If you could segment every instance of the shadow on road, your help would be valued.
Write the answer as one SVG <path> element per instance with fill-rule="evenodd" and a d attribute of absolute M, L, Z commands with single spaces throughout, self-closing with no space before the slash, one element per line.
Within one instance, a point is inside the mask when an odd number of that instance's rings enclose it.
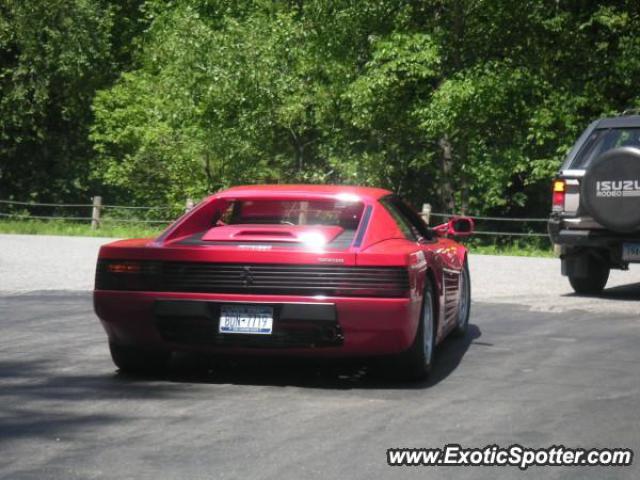
<path fill-rule="evenodd" d="M 481 336 L 481 332 L 477 325 L 471 324 L 467 335 L 463 338 L 448 338 L 438 348 L 436 362 L 428 379 L 420 382 L 409 382 L 399 381 L 383 367 L 384 361 L 379 359 L 361 360 L 317 360 L 294 358 L 255 358 L 233 359 L 186 354 L 175 356 L 164 379 L 176 383 L 191 383 L 290 386 L 324 389 L 417 389 L 433 387 L 448 377 L 458 366 L 472 342 Z M 118 377 L 129 380 L 137 378 L 118 373 Z"/>
<path fill-rule="evenodd" d="M 43 358 L 20 361 L 0 361 L 0 444 L 18 439 L 36 438 L 56 441 L 114 424 L 130 421 L 126 407 L 120 409 L 124 414 L 100 412 L 86 406 L 102 401 L 139 404 L 143 402 L 168 399 L 193 398 L 193 392 L 182 384 L 190 383 L 218 385 L 222 384 L 276 386 L 291 386 L 320 389 L 425 389 L 436 385 L 447 378 L 458 366 L 470 346 L 482 334 L 476 325 L 470 325 L 468 336 L 448 339 L 438 349 L 436 363 L 429 379 L 422 382 L 399 382 L 391 376 L 381 374 L 375 361 L 343 361 L 321 362 L 289 358 L 280 360 L 259 358 L 232 361 L 217 358 L 188 355 L 177 356 L 166 373 L 155 377 L 136 377 L 118 373 L 87 375 L 72 371 L 66 373 L 55 360 Z"/>
<path fill-rule="evenodd" d="M 121 375 L 80 375 L 76 373 L 62 374 L 56 369 L 50 367 L 56 362 L 43 359 L 36 359 L 18 362 L 0 361 L 0 380 L 2 384 L 0 391 L 0 404 L 8 405 L 2 398 L 20 398 L 24 400 L 52 400 L 68 402 L 126 398 L 135 400 L 144 399 L 162 398 L 172 394 L 179 394 L 180 390 L 177 386 L 164 383 L 154 384 L 152 389 L 149 385 Z"/>
<path fill-rule="evenodd" d="M 600 297 L 613 300 L 640 300 L 640 282 L 632 284 L 609 288 L 604 290 L 600 296 Z"/>
<path fill-rule="evenodd" d="M 86 405 L 105 400 L 119 402 L 162 399 L 184 395 L 182 386 L 163 383 L 157 383 L 151 386 L 148 382 L 141 382 L 130 379 L 116 378 L 113 374 L 105 375 L 79 375 L 75 373 L 62 374 L 55 360 L 40 358 L 20 361 L 0 361 L 0 444 L 20 438 L 43 438 L 58 442 L 60 437 L 74 436 L 76 432 L 91 431 L 102 426 L 127 421 L 127 415 L 116 415 L 97 412 L 92 409 L 87 409 Z"/>
<path fill-rule="evenodd" d="M 380 374 L 377 362 L 360 360 L 326 362 L 292 359 L 270 360 L 258 357 L 252 360 L 234 361 L 188 355 L 177 356 L 166 373 L 153 377 L 133 377 L 119 373 L 107 358 L 105 348 L 99 349 L 102 354 L 85 356 L 88 342 L 104 341 L 98 325 L 83 321 L 92 315 L 90 297 L 86 295 L 36 295 L 3 296 L 0 306 L 7 355 L 0 359 L 0 448 L 16 441 L 36 441 L 65 442 L 72 438 L 90 438 L 92 433 L 116 425 L 129 424 L 137 418 L 135 411 L 172 400 L 191 402 L 201 397 L 202 392 L 194 392 L 195 387 L 224 385 L 291 386 L 312 389 L 342 390 L 375 389 L 423 389 L 432 387 L 444 380 L 457 368 L 473 341 L 481 336 L 477 325 L 471 325 L 466 338 L 446 340 L 439 348 L 437 361 L 429 380 L 416 383 L 401 382 Z M 67 343 L 66 349 L 59 348 L 60 343 Z"/>
<path fill-rule="evenodd" d="M 568 297 L 581 297 L 583 296 L 593 298 L 600 298 L 610 300 L 626 300 L 624 301 L 640 300 L 640 283 L 634 283 L 615 287 L 607 288 L 597 295 L 580 295 L 576 293 L 571 293 L 562 295 Z"/>

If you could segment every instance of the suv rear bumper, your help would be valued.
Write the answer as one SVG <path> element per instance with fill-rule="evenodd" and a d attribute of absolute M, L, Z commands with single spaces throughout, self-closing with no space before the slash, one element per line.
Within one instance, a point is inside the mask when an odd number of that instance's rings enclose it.
<path fill-rule="evenodd" d="M 640 233 L 632 234 L 619 234 L 605 230 L 593 230 L 571 229 L 565 228 L 562 219 L 556 218 L 551 218 L 548 223 L 548 233 L 553 243 L 565 246 L 611 248 L 619 248 L 623 243 L 628 242 L 636 243 L 640 241 Z"/>

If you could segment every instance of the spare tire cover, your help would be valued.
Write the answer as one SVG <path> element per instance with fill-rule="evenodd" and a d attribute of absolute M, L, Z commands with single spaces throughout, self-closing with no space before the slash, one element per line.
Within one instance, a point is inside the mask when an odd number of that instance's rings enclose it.
<path fill-rule="evenodd" d="M 581 202 L 586 209 L 597 222 L 613 231 L 628 232 L 640 229 L 640 149 L 631 147 L 622 147 L 606 152 L 595 160 L 586 172 L 581 185 Z"/>

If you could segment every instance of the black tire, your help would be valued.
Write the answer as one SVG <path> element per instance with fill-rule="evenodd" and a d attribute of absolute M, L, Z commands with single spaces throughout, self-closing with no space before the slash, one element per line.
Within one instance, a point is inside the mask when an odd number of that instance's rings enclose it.
<path fill-rule="evenodd" d="M 155 373 L 160 372 L 166 368 L 170 356 L 170 352 L 158 350 L 152 350 L 118 345 L 109 343 L 110 351 L 113 362 L 122 372 L 129 373 Z"/>
<path fill-rule="evenodd" d="M 572 274 L 568 275 L 569 281 L 573 289 L 577 294 L 584 295 L 595 295 L 601 293 L 605 287 L 609 277 L 610 271 L 610 267 L 596 258 L 589 256 L 584 261 L 588 262 L 587 269 L 588 275 L 577 276 Z"/>
<path fill-rule="evenodd" d="M 399 356 L 397 374 L 403 379 L 412 381 L 425 379 L 429 374 L 431 370 L 435 354 L 435 346 L 437 320 L 434 297 L 433 288 L 429 280 L 427 278 L 423 302 L 423 306 L 419 323 L 414 342 L 410 348 Z M 431 334 L 427 336 L 425 334 L 425 328 L 431 328 Z M 431 338 L 430 345 L 426 345 L 427 337 Z"/>
<path fill-rule="evenodd" d="M 463 337 L 467 335 L 471 305 L 471 284 L 468 263 L 466 258 L 461 273 L 460 298 L 459 305 L 458 320 L 456 326 L 452 332 L 452 335 L 456 337 Z"/>

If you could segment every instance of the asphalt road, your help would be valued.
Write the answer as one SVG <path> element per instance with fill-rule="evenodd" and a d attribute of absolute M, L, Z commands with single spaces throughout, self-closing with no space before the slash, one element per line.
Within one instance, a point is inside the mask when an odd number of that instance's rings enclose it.
<path fill-rule="evenodd" d="M 104 335 L 92 311 L 89 290 L 97 247 L 103 240 L 43 237 L 0 236 L 0 479 L 91 479 L 95 478 L 186 479 L 462 478 L 639 479 L 640 467 L 535 467 L 523 473 L 513 467 L 387 467 L 386 450 L 391 447 L 439 447 L 451 442 L 471 447 L 519 444 L 526 446 L 625 447 L 640 451 L 640 365 L 639 271 L 616 272 L 603 298 L 585 299 L 571 294 L 555 260 L 475 256 L 470 259 L 474 293 L 470 332 L 466 339 L 446 341 L 439 350 L 437 366 L 428 382 L 416 384 L 394 383 L 376 374 L 367 362 L 326 364 L 255 362 L 232 364 L 185 356 L 175 359 L 166 375 L 136 379 L 119 374 L 110 362 Z"/>

